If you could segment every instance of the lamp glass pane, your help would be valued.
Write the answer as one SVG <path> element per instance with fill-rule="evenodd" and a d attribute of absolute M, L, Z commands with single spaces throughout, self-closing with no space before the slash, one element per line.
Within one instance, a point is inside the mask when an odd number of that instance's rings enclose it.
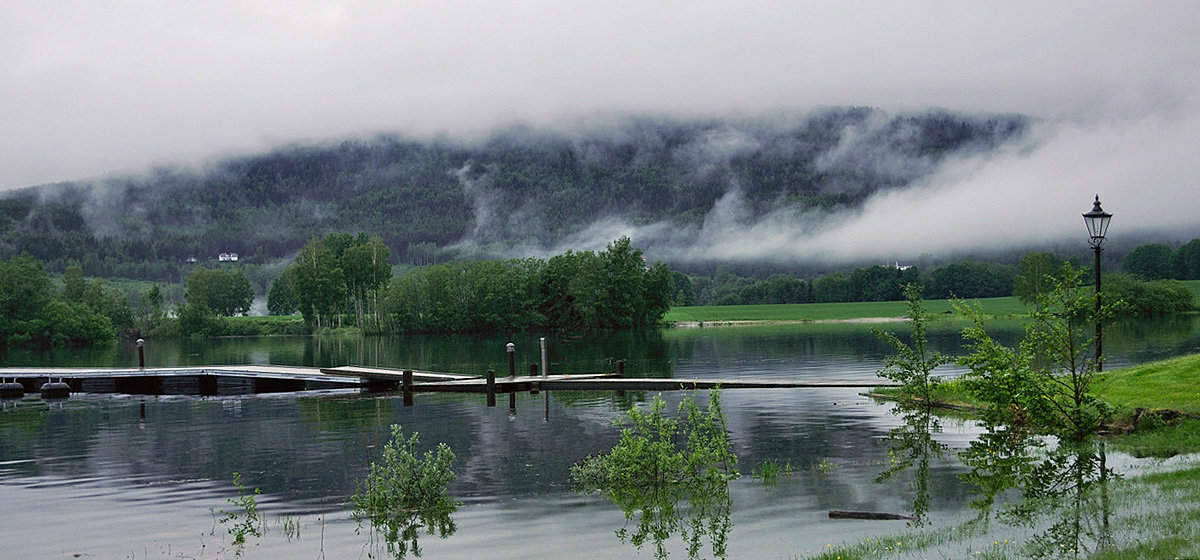
<path fill-rule="evenodd" d="M 1094 234 L 1099 237 L 1105 237 L 1107 228 L 1111 219 L 1111 215 L 1103 215 L 1099 220 L 1098 233 Z"/>

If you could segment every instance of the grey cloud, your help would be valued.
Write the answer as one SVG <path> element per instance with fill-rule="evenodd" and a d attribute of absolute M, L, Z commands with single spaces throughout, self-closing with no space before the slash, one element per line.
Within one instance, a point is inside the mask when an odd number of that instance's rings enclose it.
<path fill-rule="evenodd" d="M 548 126 L 592 115 L 627 113 L 696 116 L 803 110 L 822 106 L 873 105 L 896 111 L 940 107 L 959 112 L 1017 112 L 1042 119 L 1039 142 L 1000 156 L 944 163 L 916 189 L 879 196 L 849 221 L 783 209 L 753 224 L 738 220 L 734 203 L 696 231 L 668 231 L 660 225 L 621 226 L 619 219 L 596 222 L 594 235 L 630 231 L 695 256 L 735 257 L 753 251 L 794 258 L 891 257 L 904 250 L 994 243 L 999 231 L 1011 242 L 1036 242 L 1076 235 L 1071 217 L 1097 191 L 1132 231 L 1195 224 L 1199 162 L 1191 145 L 1200 132 L 1200 4 L 1191 1 L 1054 3 L 906 2 L 484 2 L 150 2 L 110 3 L 9 0 L 0 10 L 0 189 L 146 169 L 161 163 L 186 164 L 293 142 L 398 130 L 411 135 L 469 137 L 513 121 Z M 882 166 L 901 177 L 922 175 L 921 160 L 890 158 L 886 146 L 846 145 L 846 152 L 825 154 L 825 166 Z M 713 138 L 706 149 L 736 153 L 747 138 Z M 846 141 L 868 142 L 869 129 Z"/>

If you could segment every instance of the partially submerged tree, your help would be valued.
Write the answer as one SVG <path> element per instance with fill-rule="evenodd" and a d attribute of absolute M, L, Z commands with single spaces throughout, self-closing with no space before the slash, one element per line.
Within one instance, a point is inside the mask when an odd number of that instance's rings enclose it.
<path fill-rule="evenodd" d="M 989 403 L 990 413 L 1000 420 L 1018 420 L 1026 418 L 1042 429 L 1077 442 L 1096 432 L 1111 415 L 1111 407 L 1093 394 L 1092 385 L 1099 371 L 1095 355 L 1095 325 L 1097 320 L 1107 322 L 1126 306 L 1119 301 L 1103 305 L 1097 315 L 1095 295 L 1091 288 L 1082 284 L 1083 272 L 1065 263 L 1054 275 L 1047 278 L 1049 289 L 1035 296 L 1035 310 L 1018 349 L 1010 349 L 996 343 L 983 329 L 977 315 L 975 324 L 964 331 L 974 351 L 958 361 L 972 370 L 967 376 L 968 387 L 977 398 Z"/>
<path fill-rule="evenodd" d="M 678 407 L 683 418 L 676 420 L 665 415 L 665 403 L 656 395 L 648 410 L 631 409 L 626 416 L 620 439 L 608 454 L 590 457 L 571 468 L 571 476 L 580 490 L 600 493 L 620 507 L 629 521 L 637 517 L 637 526 L 632 531 L 626 528 L 617 530 L 618 537 L 639 549 L 647 542 L 654 542 L 656 559 L 667 558 L 665 541 L 677 532 L 688 545 L 689 557 L 699 558 L 703 537 L 708 536 L 714 557 L 725 558 L 731 503 L 727 483 L 739 476 L 736 468 L 737 458 L 730 446 L 719 390 L 709 392 L 708 409 L 701 409 L 689 395 Z"/>
<path fill-rule="evenodd" d="M 361 525 L 369 521 L 372 530 L 382 531 L 388 552 L 398 559 L 404 558 L 409 552 L 418 557 L 422 554 L 418 542 L 422 529 L 427 534 L 445 538 L 456 532 L 456 526 L 451 516 L 460 504 L 449 495 L 448 486 L 456 476 L 451 467 L 456 457 L 445 443 L 439 443 L 436 450 L 418 454 L 419 436 L 415 433 L 406 437 L 400 425 L 391 425 L 391 439 L 385 446 L 380 460 L 371 463 L 367 478 L 351 499 L 354 509 L 351 517 Z"/>
<path fill-rule="evenodd" d="M 895 335 L 877 328 L 872 328 L 872 332 L 895 350 L 895 354 L 887 357 L 883 368 L 878 371 L 878 375 L 901 384 L 903 394 L 920 399 L 927 403 L 931 402 L 933 389 L 939 381 L 932 376 L 932 371 L 937 367 L 950 361 L 947 357 L 928 349 L 926 335 L 927 321 L 922 298 L 922 288 L 916 284 L 907 284 L 904 288 L 904 293 L 907 299 L 909 322 L 912 330 L 911 345 L 905 343 Z"/>

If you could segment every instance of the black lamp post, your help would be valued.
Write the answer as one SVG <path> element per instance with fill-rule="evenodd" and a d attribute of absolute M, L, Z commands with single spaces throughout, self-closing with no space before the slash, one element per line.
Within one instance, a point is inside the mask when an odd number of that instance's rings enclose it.
<path fill-rule="evenodd" d="M 1101 272 L 1100 257 L 1107 229 L 1113 215 L 1103 211 L 1097 193 L 1093 209 L 1086 213 L 1082 214 L 1090 235 L 1090 243 L 1095 253 L 1095 291 L 1096 321 L 1096 341 L 1095 358 L 1097 371 L 1102 371 L 1102 326 L 1100 318 L 1101 300 Z"/>

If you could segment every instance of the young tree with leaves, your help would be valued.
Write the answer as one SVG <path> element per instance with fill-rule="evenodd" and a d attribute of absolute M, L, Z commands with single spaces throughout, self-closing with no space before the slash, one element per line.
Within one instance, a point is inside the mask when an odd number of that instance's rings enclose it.
<path fill-rule="evenodd" d="M 932 391 L 939 381 L 931 375 L 935 368 L 950 361 L 947 357 L 928 349 L 926 334 L 928 318 L 925 314 L 921 287 L 916 284 L 906 284 L 903 291 L 907 301 L 912 344 L 906 344 L 893 334 L 874 327 L 871 331 L 895 350 L 895 354 L 887 357 L 883 368 L 878 371 L 878 375 L 901 384 L 901 390 L 906 396 L 916 398 L 928 403 L 932 402 Z"/>

